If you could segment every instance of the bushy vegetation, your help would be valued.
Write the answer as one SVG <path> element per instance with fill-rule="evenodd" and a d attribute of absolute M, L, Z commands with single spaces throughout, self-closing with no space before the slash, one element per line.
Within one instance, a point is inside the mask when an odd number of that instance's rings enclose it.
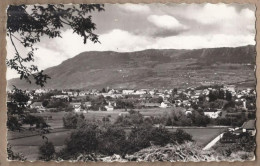
<path fill-rule="evenodd" d="M 93 122 L 85 122 L 86 123 L 82 123 L 70 136 L 65 143 L 66 147 L 62 151 L 58 153 L 57 157 L 64 159 L 75 159 L 78 155 L 83 154 L 92 154 L 92 153 L 110 156 L 114 154 L 118 154 L 124 157 L 127 154 L 132 154 L 140 150 L 148 147 L 153 145 L 164 146 L 169 143 L 174 144 L 179 144 L 183 143 L 187 141 L 192 141 L 192 137 L 188 134 L 182 130 L 178 130 L 172 133 L 163 127 L 152 127 L 151 124 L 143 123 L 138 126 L 133 127 L 129 132 L 126 132 L 124 128 L 116 125 L 112 125 L 100 126 Z"/>
<path fill-rule="evenodd" d="M 63 118 L 63 125 L 64 127 L 69 129 L 73 129 L 77 128 L 78 124 L 85 120 L 85 118 L 83 114 L 78 114 L 71 112 L 67 113 L 66 113 Z"/>
<path fill-rule="evenodd" d="M 90 109 L 97 111 L 100 110 L 104 111 L 107 110 L 103 107 L 108 104 L 105 99 L 103 95 L 101 95 L 96 98 L 92 98 L 91 101 L 92 105 Z"/>
<path fill-rule="evenodd" d="M 133 109 L 134 107 L 134 105 L 132 101 L 127 100 L 117 99 L 116 102 L 116 107 L 114 108 L 119 109 Z"/>
<path fill-rule="evenodd" d="M 98 137 L 98 152 L 105 155 L 121 154 L 124 155 L 126 151 L 126 149 L 128 142 L 126 138 L 126 134 L 124 130 L 123 129 L 119 127 L 110 126 L 103 129 Z"/>
<path fill-rule="evenodd" d="M 44 144 L 39 147 L 39 154 L 40 154 L 39 158 L 40 160 L 49 161 L 53 159 L 54 159 L 55 155 L 55 150 L 54 145 L 50 142 L 46 141 Z"/>
<path fill-rule="evenodd" d="M 48 128 L 49 126 L 45 121 L 43 117 L 40 116 L 26 115 L 23 120 L 24 125 L 25 124 L 29 124 L 32 128 L 33 125 L 36 125 L 36 128 L 45 129 L 43 128 Z"/>
<path fill-rule="evenodd" d="M 25 161 L 27 159 L 20 153 L 16 153 L 12 150 L 12 146 L 9 144 L 7 144 L 7 151 L 8 159 L 11 160 Z"/>
<path fill-rule="evenodd" d="M 142 114 L 137 111 L 130 110 L 128 113 L 130 113 L 125 115 L 126 116 L 120 116 L 116 119 L 115 124 L 126 127 L 129 126 L 139 125 L 143 123 L 144 123 L 144 118 Z"/>
<path fill-rule="evenodd" d="M 18 121 L 17 117 L 11 116 L 9 116 L 7 122 L 7 128 L 12 131 L 19 130 L 19 132 L 22 124 Z"/>

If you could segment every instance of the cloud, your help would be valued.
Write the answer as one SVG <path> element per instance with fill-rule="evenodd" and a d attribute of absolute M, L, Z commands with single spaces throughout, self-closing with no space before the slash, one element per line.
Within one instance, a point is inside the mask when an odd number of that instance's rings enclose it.
<path fill-rule="evenodd" d="M 127 4 L 122 4 L 118 5 L 118 7 L 125 10 L 126 11 L 130 12 L 143 13 L 147 13 L 151 11 L 148 5 L 139 4 L 135 4 L 125 3 Z"/>
<path fill-rule="evenodd" d="M 235 8 L 222 3 L 218 4 L 212 4 L 208 3 L 200 10 L 192 10 L 189 12 L 193 12 L 190 15 L 191 18 L 195 19 L 199 22 L 203 24 L 210 24 L 223 21 L 224 20 L 228 20 L 232 19 L 237 16 Z"/>
<path fill-rule="evenodd" d="M 210 4 L 208 3 L 203 6 L 201 5 L 192 6 L 192 5 L 187 7 L 184 11 L 190 14 L 188 15 L 182 16 L 188 19 L 196 20 L 199 23 L 204 24 L 200 26 L 213 25 L 218 28 L 219 34 L 221 33 L 232 34 L 251 33 L 255 33 L 254 27 L 255 25 L 255 16 L 254 11 L 241 5 L 237 6 L 238 5 L 229 5 L 221 3 L 219 4 Z M 211 26 L 211 31 L 215 29 Z M 239 6 L 240 10 L 236 10 Z"/>
<path fill-rule="evenodd" d="M 158 39 L 156 43 L 153 46 L 154 48 L 167 49 L 173 48 L 178 49 L 194 49 L 205 48 L 226 47 L 237 47 L 246 45 L 250 44 L 253 45 L 255 44 L 254 37 L 253 39 L 251 35 L 229 35 L 217 34 L 213 35 L 210 34 L 203 36 L 190 35 L 186 36 L 175 36 L 163 38 Z"/>
<path fill-rule="evenodd" d="M 153 48 L 156 49 L 191 49 L 213 47 L 236 47 L 251 44 L 255 45 L 255 7 L 243 4 L 170 4 L 166 5 L 162 4 L 105 4 L 106 10 L 103 12 L 93 14 L 93 20 L 97 25 L 97 31 L 101 44 L 89 42 L 83 45 L 83 39 L 68 28 L 62 30 L 62 38 L 57 38 L 51 39 L 47 38 L 42 38 L 40 43 L 37 44 L 38 49 L 35 53 L 35 64 L 39 66 L 39 70 L 59 64 L 66 59 L 71 58 L 85 51 L 105 51 L 109 50 L 113 51 L 124 52 L 136 51 Z M 10 41 L 8 41 L 7 55 L 8 59 L 14 55 L 14 51 L 10 45 Z M 13 71 L 8 69 L 7 76 L 8 79 L 17 76 Z M 25 52 L 24 48 L 18 47 L 21 52 Z M 116 18 L 118 21 L 114 21 Z"/>
<path fill-rule="evenodd" d="M 162 16 L 156 15 L 150 15 L 147 19 L 148 21 L 152 23 L 156 26 L 160 28 L 169 29 L 187 29 L 187 27 L 186 26 L 181 24 L 177 19 L 172 16 L 166 15 L 160 15 Z"/>

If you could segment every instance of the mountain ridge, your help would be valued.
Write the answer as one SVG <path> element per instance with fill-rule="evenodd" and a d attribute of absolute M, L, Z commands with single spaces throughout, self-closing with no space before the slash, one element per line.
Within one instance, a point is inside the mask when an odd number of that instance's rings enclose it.
<path fill-rule="evenodd" d="M 219 64 L 226 66 L 225 64 L 232 64 L 232 66 L 242 64 L 249 64 L 254 65 L 256 53 L 255 46 L 249 45 L 248 46 L 236 47 L 207 48 L 187 50 L 189 49 L 149 49 L 140 51 L 132 52 L 97 51 L 91 51 L 83 52 L 70 59 L 65 60 L 61 64 L 46 69 L 45 71 L 51 78 L 46 85 L 46 88 L 62 89 L 67 88 L 99 88 L 109 86 L 116 88 L 137 88 L 146 86 L 156 88 L 162 86 L 169 87 L 181 84 L 176 78 L 180 78 L 179 74 L 192 71 L 204 70 L 212 68 L 212 65 Z M 37 88 L 35 85 L 26 83 L 25 81 L 16 78 L 8 81 L 8 89 L 11 85 L 15 85 L 20 88 L 27 89 Z"/>

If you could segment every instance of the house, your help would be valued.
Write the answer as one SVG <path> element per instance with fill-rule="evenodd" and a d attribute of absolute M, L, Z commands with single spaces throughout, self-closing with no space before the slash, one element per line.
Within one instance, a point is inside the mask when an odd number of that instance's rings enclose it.
<path fill-rule="evenodd" d="M 124 90 L 123 89 L 122 94 L 126 95 L 135 93 L 134 92 L 134 90 Z"/>
<path fill-rule="evenodd" d="M 197 96 L 201 95 L 203 91 L 201 90 L 195 90 L 194 93 L 195 96 Z"/>
<path fill-rule="evenodd" d="M 69 96 L 67 95 L 53 95 L 55 96 L 51 96 L 51 98 L 62 99 L 69 101 Z"/>
<path fill-rule="evenodd" d="M 210 118 L 215 119 L 219 117 L 221 112 L 220 110 L 218 111 L 214 111 L 216 110 L 212 111 L 214 110 L 206 110 L 208 111 L 204 111 L 204 115 L 208 116 Z"/>
<path fill-rule="evenodd" d="M 225 85 L 224 88 L 225 89 L 231 92 L 235 92 L 235 85 Z"/>
<path fill-rule="evenodd" d="M 162 108 L 166 108 L 170 107 L 170 103 L 167 101 L 163 101 L 160 106 Z"/>
<path fill-rule="evenodd" d="M 253 137 L 256 133 L 255 120 L 250 120 L 246 122 L 244 122 L 244 124 L 242 126 L 242 131 L 245 132 L 246 132 L 252 135 Z"/>
<path fill-rule="evenodd" d="M 30 107 L 33 108 L 39 109 L 43 108 L 42 103 L 43 102 L 35 102 L 31 104 Z"/>
<path fill-rule="evenodd" d="M 36 89 L 35 92 L 35 94 L 40 94 L 49 92 L 47 91 L 49 90 L 41 89 Z"/>
<path fill-rule="evenodd" d="M 183 100 L 182 102 L 183 106 L 189 106 L 190 108 L 191 104 L 189 100 Z"/>
<path fill-rule="evenodd" d="M 109 111 L 113 111 L 114 109 L 114 108 L 109 101 L 109 105 L 105 106 L 106 110 Z"/>
<path fill-rule="evenodd" d="M 114 94 L 117 92 L 113 89 L 112 89 L 110 90 L 109 90 L 108 94 L 111 94 L 109 95 Z"/>
<path fill-rule="evenodd" d="M 85 106 L 86 108 L 90 108 L 92 105 L 92 103 L 90 102 L 85 102 Z"/>
<path fill-rule="evenodd" d="M 81 91 L 81 93 L 80 91 L 78 95 L 81 96 L 86 96 L 86 92 Z"/>
<path fill-rule="evenodd" d="M 81 108 L 81 103 L 77 102 L 75 103 L 70 103 L 70 104 L 74 109 L 75 112 L 80 112 Z"/>
<path fill-rule="evenodd" d="M 68 91 L 67 93 L 69 96 L 73 96 L 73 92 L 72 91 Z"/>
<path fill-rule="evenodd" d="M 140 95 L 146 94 L 148 93 L 144 90 L 138 90 L 133 94 Z"/>

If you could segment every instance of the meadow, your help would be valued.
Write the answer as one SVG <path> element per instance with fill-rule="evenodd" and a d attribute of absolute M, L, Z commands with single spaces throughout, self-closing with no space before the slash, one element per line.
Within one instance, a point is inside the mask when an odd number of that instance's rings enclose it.
<path fill-rule="evenodd" d="M 12 147 L 13 151 L 17 153 L 17 152 L 21 153 L 29 160 L 36 160 L 38 156 L 38 149 L 45 141 L 39 133 L 35 131 L 22 130 L 21 132 L 14 132 L 8 131 L 8 142 Z M 49 133 L 45 135 L 54 145 L 57 151 L 58 151 L 63 147 L 66 140 L 70 135 L 73 129 L 64 129 L 62 119 L 66 112 L 56 112 L 58 113 L 50 112 L 46 112 L 42 113 L 36 113 L 32 115 L 39 116 L 52 116 L 48 120 L 48 124 L 50 124 L 52 128 Z M 169 127 L 168 125 L 167 129 L 171 132 L 175 132 L 179 128 L 184 130 L 188 133 L 191 134 L 194 140 L 202 148 L 219 134 L 225 130 L 225 127 L 221 128 L 207 127 Z M 113 123 L 119 115 L 119 113 L 126 111 L 122 109 L 123 110 L 107 111 L 89 111 L 83 114 L 87 120 L 95 119 L 100 121 L 104 117 L 110 116 L 110 121 Z M 159 116 L 170 113 L 172 108 L 153 108 L 149 109 L 143 109 L 137 110 L 145 116 Z M 125 129 L 126 133 L 130 131 L 130 129 Z M 180 107 L 176 109 L 181 109 Z"/>

